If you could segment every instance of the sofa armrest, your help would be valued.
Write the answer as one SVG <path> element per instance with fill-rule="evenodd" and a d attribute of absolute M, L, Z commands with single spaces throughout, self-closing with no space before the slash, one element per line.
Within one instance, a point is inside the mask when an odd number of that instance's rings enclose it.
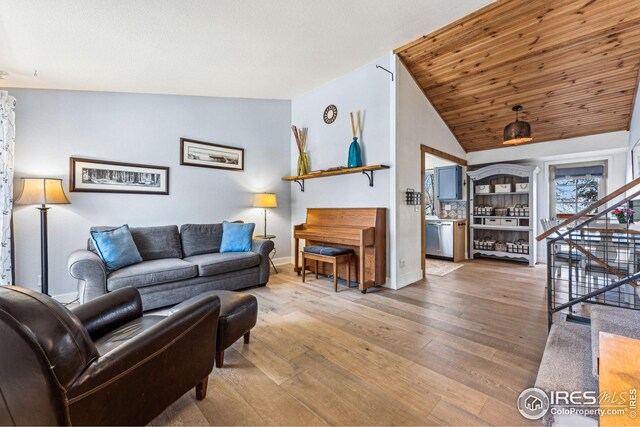
<path fill-rule="evenodd" d="M 134 288 L 123 288 L 107 294 L 88 302 L 75 307 L 71 310 L 79 319 L 84 325 L 91 337 L 94 341 L 111 331 L 125 324 L 142 316 L 143 314 L 141 297 L 138 291 Z"/>
<path fill-rule="evenodd" d="M 252 246 L 251 251 L 259 254 L 262 256 L 267 256 L 273 251 L 274 247 L 274 242 L 270 240 L 262 239 L 256 239 L 252 241 Z"/>
<path fill-rule="evenodd" d="M 68 259 L 68 270 L 70 275 L 78 280 L 78 294 L 79 302 L 82 303 L 92 300 L 103 294 L 107 293 L 106 285 L 107 277 L 107 270 L 101 258 L 96 254 L 88 250 L 78 250 L 71 253 Z"/>
<path fill-rule="evenodd" d="M 146 424 L 170 404 L 209 375 L 213 368 L 218 318 L 220 311 L 220 300 L 218 296 L 209 295 L 194 301 L 187 307 L 154 324 L 137 335 L 91 362 L 68 390 L 67 395 L 71 417 L 74 423 L 99 425 Z M 136 402 L 141 411 L 122 414 L 112 408 L 129 407 Z"/>
<path fill-rule="evenodd" d="M 260 263 L 259 282 L 262 286 L 268 282 L 270 273 L 270 265 L 269 254 L 273 251 L 274 247 L 274 242 L 270 240 L 264 239 L 254 239 L 252 242 L 252 246 L 251 251 L 259 254 L 261 259 Z"/>

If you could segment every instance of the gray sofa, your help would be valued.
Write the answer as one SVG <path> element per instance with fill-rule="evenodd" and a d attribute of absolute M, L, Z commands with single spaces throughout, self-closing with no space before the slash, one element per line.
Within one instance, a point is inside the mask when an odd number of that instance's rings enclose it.
<path fill-rule="evenodd" d="M 269 255 L 273 249 L 273 242 L 268 240 L 253 240 L 251 252 L 235 252 L 219 253 L 222 236 L 222 224 L 184 224 L 179 231 L 177 226 L 139 227 L 130 228 L 133 239 L 143 259 L 141 263 L 128 266 L 109 273 L 100 257 L 96 253 L 91 238 L 86 249 L 74 251 L 68 258 L 68 268 L 70 275 L 78 280 L 78 292 L 80 304 L 92 300 L 106 293 L 127 287 L 136 287 L 141 295 L 144 310 L 173 305 L 206 291 L 215 290 L 237 290 L 258 285 L 264 285 L 268 282 L 270 270 Z M 108 229 L 113 227 L 92 227 L 92 230 Z"/>

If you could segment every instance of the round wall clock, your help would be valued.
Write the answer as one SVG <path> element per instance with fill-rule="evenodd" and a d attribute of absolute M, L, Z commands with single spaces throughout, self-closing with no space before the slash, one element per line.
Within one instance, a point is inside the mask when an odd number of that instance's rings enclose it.
<path fill-rule="evenodd" d="M 336 106 L 332 104 L 332 105 L 327 106 L 324 112 L 323 116 L 325 123 L 330 124 L 334 122 L 336 120 L 338 112 Z"/>

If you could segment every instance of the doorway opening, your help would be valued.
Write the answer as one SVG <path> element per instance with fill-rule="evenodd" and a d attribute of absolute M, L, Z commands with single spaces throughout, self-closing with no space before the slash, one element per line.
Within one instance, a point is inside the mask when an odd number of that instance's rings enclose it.
<path fill-rule="evenodd" d="M 420 219 L 421 223 L 421 266 L 423 279 L 426 275 L 427 243 L 430 247 L 430 252 L 444 250 L 440 255 L 444 254 L 443 258 L 453 258 L 453 241 L 449 244 L 449 232 L 453 230 L 453 220 L 467 215 L 465 187 L 467 162 L 463 159 L 422 144 L 420 148 L 421 168 L 421 186 L 422 198 Z M 433 232 L 429 243 L 427 239 L 427 226 L 428 222 L 442 239 L 435 239 Z M 440 233 L 442 226 L 445 230 Z M 458 212 L 463 209 L 464 213 Z M 464 239 L 466 243 L 466 232 Z"/>

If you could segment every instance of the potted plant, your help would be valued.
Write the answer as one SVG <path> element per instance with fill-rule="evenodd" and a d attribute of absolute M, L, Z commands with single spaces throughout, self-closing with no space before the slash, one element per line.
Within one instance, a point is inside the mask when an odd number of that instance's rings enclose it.
<path fill-rule="evenodd" d="M 628 224 L 633 223 L 633 217 L 635 213 L 636 212 L 632 209 L 627 207 L 620 207 L 622 208 L 617 208 L 611 212 L 617 217 L 617 218 L 620 224 Z"/>

